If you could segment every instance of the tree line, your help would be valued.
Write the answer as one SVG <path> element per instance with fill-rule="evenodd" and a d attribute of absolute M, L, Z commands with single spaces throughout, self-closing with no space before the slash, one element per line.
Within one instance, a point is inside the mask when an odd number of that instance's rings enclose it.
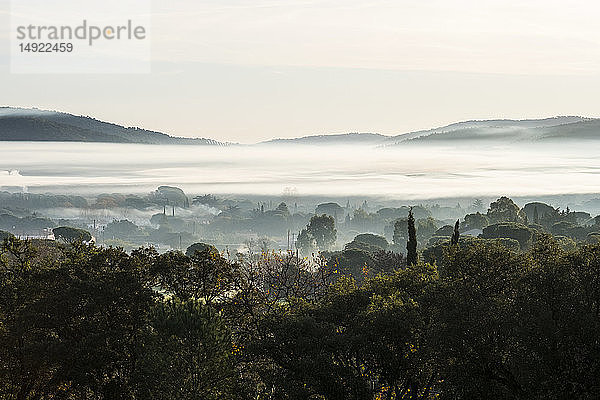
<path fill-rule="evenodd" d="M 228 256 L 205 244 L 184 253 L 177 251 L 160 254 L 148 247 L 129 252 L 82 242 L 21 241 L 9 236 L 0 247 L 0 399 L 472 399 L 592 399 L 600 397 L 600 245 L 584 244 L 565 249 L 550 235 L 542 235 L 526 250 L 506 248 L 500 241 L 464 241 L 457 229 L 437 262 L 430 265 L 416 252 L 414 220 L 409 217 L 409 257 L 378 259 L 379 269 L 359 279 L 344 272 L 343 266 L 322 258 L 304 259 L 293 253 L 265 252 Z"/>

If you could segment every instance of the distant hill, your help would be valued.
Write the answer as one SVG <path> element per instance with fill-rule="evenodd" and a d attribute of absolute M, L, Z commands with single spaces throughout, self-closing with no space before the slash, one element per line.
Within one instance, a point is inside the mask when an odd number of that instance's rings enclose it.
<path fill-rule="evenodd" d="M 376 144 L 383 143 L 389 136 L 373 133 L 349 133 L 345 134 L 316 135 L 297 138 L 283 139 L 275 139 L 259 143 L 262 144 L 289 144 L 322 145 L 333 144 L 337 145 L 350 144 Z"/>
<path fill-rule="evenodd" d="M 309 136 L 286 139 L 275 139 L 259 143 L 258 145 L 342 145 L 391 146 L 414 143 L 436 143 L 469 142 L 483 144 L 518 142 L 562 142 L 570 140 L 600 140 L 600 120 L 575 116 L 562 116 L 543 119 L 515 120 L 504 119 L 468 121 L 456 123 L 433 129 L 413 132 L 392 136 L 373 133 L 353 133 Z M 229 144 L 210 139 L 200 138 L 195 139 L 170 136 L 166 134 L 133 127 L 126 127 L 88 117 L 53 111 L 6 107 L 0 107 L 0 141 L 46 141 L 158 144 L 225 145 Z"/>
<path fill-rule="evenodd" d="M 173 137 L 166 134 L 133 127 L 124 127 L 116 124 L 100 121 L 94 118 L 53 111 L 6 107 L 0 107 L 0 141 L 44 141 L 77 142 L 135 143 L 142 144 L 182 144 L 205 145 L 222 145 L 226 144 L 210 139 L 200 138 L 196 139 Z"/>
<path fill-rule="evenodd" d="M 573 116 L 567 116 L 543 119 L 521 120 L 490 120 L 461 122 L 434 129 L 409 133 L 391 137 L 386 140 L 386 145 L 392 145 L 406 143 L 430 143 L 435 142 L 440 143 L 456 141 L 501 142 L 530 142 L 560 140 L 585 139 L 600 139 L 600 120 Z"/>
<path fill-rule="evenodd" d="M 307 136 L 298 138 L 284 139 L 276 139 L 259 143 L 260 145 L 271 144 L 341 145 L 348 144 L 359 145 L 390 146 L 413 143 L 436 143 L 441 144 L 461 141 L 476 142 L 480 144 L 495 143 L 526 142 L 544 142 L 574 140 L 600 140 L 600 119 L 587 118 L 576 116 L 561 116 L 542 119 L 512 120 L 508 119 L 466 121 L 428 130 L 418 131 L 393 136 L 389 136 L 373 133 L 355 133 Z"/>

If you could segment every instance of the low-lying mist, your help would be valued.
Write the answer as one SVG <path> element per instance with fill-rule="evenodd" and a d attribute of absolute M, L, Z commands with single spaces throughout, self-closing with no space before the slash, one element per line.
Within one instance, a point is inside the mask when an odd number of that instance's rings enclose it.
<path fill-rule="evenodd" d="M 600 159 L 593 145 L 584 142 L 566 145 L 544 144 L 517 144 L 489 147 L 475 147 L 469 144 L 434 146 L 430 144 L 377 147 L 366 145 L 322 146 L 300 145 L 238 146 L 223 147 L 172 145 L 163 146 L 122 144 L 2 142 L 0 146 L 0 187 L 20 188 L 34 192 L 55 192 L 89 194 L 113 192 L 146 193 L 161 185 L 175 185 L 192 194 L 213 193 L 277 195 L 292 187 L 299 195 L 357 195 L 386 196 L 391 198 L 414 199 L 494 195 L 503 194 L 518 196 L 600 192 Z"/>
<path fill-rule="evenodd" d="M 55 219 L 74 219 L 83 218 L 89 220 L 95 219 L 101 221 L 110 221 L 114 220 L 127 219 L 141 226 L 149 225 L 150 218 L 158 212 L 162 211 L 161 207 L 143 210 L 139 210 L 134 208 L 117 207 L 112 209 L 68 208 L 47 208 L 43 210 L 44 217 Z M 199 204 L 201 205 L 192 205 L 188 208 L 176 207 L 176 215 L 180 218 L 196 218 L 216 216 L 221 212 L 217 209 Z M 168 215 L 171 215 L 172 209 L 168 208 Z"/>

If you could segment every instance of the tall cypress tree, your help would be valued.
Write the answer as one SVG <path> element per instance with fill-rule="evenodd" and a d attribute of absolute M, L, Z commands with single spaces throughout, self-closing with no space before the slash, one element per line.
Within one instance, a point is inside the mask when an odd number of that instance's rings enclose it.
<path fill-rule="evenodd" d="M 415 265 L 417 262 L 417 240 L 416 235 L 415 220 L 412 211 L 412 206 L 409 211 L 408 220 L 408 231 L 407 254 L 407 265 Z"/>
<path fill-rule="evenodd" d="M 454 227 L 454 231 L 452 236 L 451 239 L 451 245 L 457 245 L 459 241 L 460 236 L 459 229 L 459 220 L 457 220 Z"/>

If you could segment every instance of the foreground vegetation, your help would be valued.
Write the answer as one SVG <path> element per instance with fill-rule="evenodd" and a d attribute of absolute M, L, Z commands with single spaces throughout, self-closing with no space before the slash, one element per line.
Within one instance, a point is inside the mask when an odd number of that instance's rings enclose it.
<path fill-rule="evenodd" d="M 250 253 L 230 261 L 210 246 L 199 246 L 186 254 L 174 251 L 163 254 L 143 247 L 128 254 L 117 248 L 101 248 L 76 241 L 69 244 L 46 241 L 30 242 L 8 237 L 1 248 L 0 275 L 0 399 L 518 399 L 592 399 L 600 397 L 600 245 L 584 244 L 567 248 L 548 235 L 539 235 L 527 250 L 509 249 L 498 240 L 465 240 L 454 235 L 443 247 L 443 256 L 432 265 L 419 260 L 407 266 L 404 257 L 378 257 L 372 262 L 385 264 L 375 274 L 368 265 L 355 276 L 345 273 L 342 264 L 319 258 L 305 260 L 292 253 Z"/>

